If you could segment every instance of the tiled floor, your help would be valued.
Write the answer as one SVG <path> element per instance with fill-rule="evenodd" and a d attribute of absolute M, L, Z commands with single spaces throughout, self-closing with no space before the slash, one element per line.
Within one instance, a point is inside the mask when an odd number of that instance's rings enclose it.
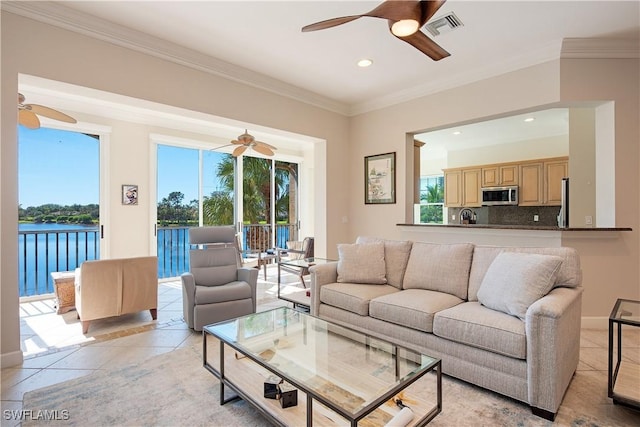
<path fill-rule="evenodd" d="M 159 285 L 158 321 L 153 321 L 148 311 L 119 317 L 93 321 L 87 335 L 81 334 L 81 328 L 75 310 L 58 316 L 52 299 L 21 303 L 21 340 L 25 360 L 21 366 L 2 369 L 1 384 L 1 408 L 3 413 L 7 410 L 21 410 L 23 393 L 92 373 L 98 370 L 137 363 L 150 357 L 186 346 L 200 345 L 202 334 L 189 329 L 183 320 L 181 281 L 161 281 Z M 285 301 L 277 299 L 277 267 L 269 266 L 266 281 L 261 271 L 258 278 L 258 312 L 284 305 Z M 290 286 L 297 286 L 296 276 L 284 274 L 282 280 Z M 3 417 L 2 426 L 7 422 Z"/>
<path fill-rule="evenodd" d="M 92 322 L 89 332 L 86 336 L 82 334 L 75 312 L 57 315 L 52 300 L 26 303 L 21 304 L 21 322 L 22 342 L 25 359 L 21 366 L 2 369 L 2 411 L 22 409 L 23 393 L 92 373 L 98 370 L 133 364 L 154 356 L 186 346 L 201 344 L 201 334 L 190 331 L 182 319 L 182 294 L 180 281 L 160 282 L 159 294 L 158 321 L 152 321 L 148 312 L 135 315 Z M 584 329 L 581 333 L 581 350 L 578 370 L 587 371 L 601 379 L 602 388 L 607 386 L 607 357 L 608 332 L 604 330 L 592 330 Z M 277 268 L 270 265 L 266 281 L 261 271 L 258 282 L 258 310 L 262 311 L 287 304 L 277 298 Z M 640 364 L 640 328 L 625 328 L 624 333 L 624 359 Z M 296 287 L 297 278 L 292 275 L 286 275 L 282 281 Z"/>

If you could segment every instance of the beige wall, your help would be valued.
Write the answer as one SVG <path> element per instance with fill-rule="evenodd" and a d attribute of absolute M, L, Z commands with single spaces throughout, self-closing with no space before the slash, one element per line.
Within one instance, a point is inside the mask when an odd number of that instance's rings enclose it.
<path fill-rule="evenodd" d="M 638 128 L 640 94 L 638 90 L 639 72 L 637 59 L 619 60 L 588 60 L 564 59 L 532 67 L 352 118 L 350 156 L 353 167 L 349 177 L 354 184 L 350 190 L 350 217 L 355 219 L 349 229 L 349 240 L 353 241 L 358 235 L 376 235 L 389 238 L 444 242 L 471 241 L 481 244 L 563 245 L 577 248 L 582 256 L 584 288 L 583 313 L 585 324 L 603 326 L 616 298 L 640 299 L 639 248 L 639 148 L 640 134 Z M 465 233 L 436 231 L 397 226 L 398 223 L 410 222 L 412 184 L 406 172 L 414 160 L 406 158 L 406 133 L 443 127 L 449 124 L 474 121 L 484 117 L 550 104 L 567 106 L 585 101 L 615 101 L 615 138 L 616 226 L 632 227 L 634 231 L 596 234 L 592 232 L 565 232 L 547 236 L 540 232 L 515 234 L 511 232 L 495 233 Z M 363 199 L 363 173 L 362 156 L 396 150 L 398 158 L 396 205 L 365 205 Z"/>
<path fill-rule="evenodd" d="M 406 147 L 406 134 L 463 122 L 477 121 L 483 118 L 501 115 L 511 112 L 559 102 L 559 61 L 552 61 L 537 66 L 445 91 L 398 105 L 360 115 L 351 119 L 351 133 L 349 150 L 352 166 L 349 177 L 351 183 L 349 208 L 350 216 L 349 238 L 352 242 L 359 234 L 374 234 L 389 238 L 422 239 L 422 235 L 414 235 L 397 227 L 397 223 L 412 222 L 411 212 L 413 189 L 411 178 L 412 158 L 408 159 Z M 363 156 L 393 151 L 397 153 L 397 203 L 393 205 L 365 205 L 363 192 L 364 168 Z"/>
<path fill-rule="evenodd" d="M 598 238 L 596 234 L 582 233 L 573 237 L 569 232 L 563 239 L 563 245 L 577 248 L 580 253 L 583 267 L 583 281 L 585 288 L 583 307 L 583 316 L 588 317 L 608 316 L 616 298 L 626 298 L 640 300 L 640 213 L 639 209 L 640 191 L 640 130 L 639 126 L 640 110 L 640 64 L 638 59 L 563 59 L 561 63 L 561 98 L 563 102 L 574 102 L 594 100 L 615 101 L 615 181 L 616 185 L 615 204 L 615 221 L 617 226 L 631 227 L 634 231 L 617 233 L 607 238 Z"/>
<path fill-rule="evenodd" d="M 17 120 L 16 99 L 19 73 L 26 74 L 142 99 L 326 140 L 326 152 L 315 153 L 315 164 L 331 164 L 332 174 L 326 174 L 324 168 L 310 167 L 316 187 L 314 229 L 319 254 L 336 245 L 347 232 L 347 225 L 340 220 L 347 214 L 347 192 L 343 190 L 347 181 L 348 159 L 343 155 L 348 139 L 348 118 L 281 96 L 147 55 L 8 13 L 1 12 L 2 124 L 11 123 L 2 127 L 0 200 L 1 236 L 0 284 L 1 306 L 1 343 L 2 366 L 21 361 L 19 333 L 18 298 L 17 223 Z M 112 129 L 109 155 L 111 159 L 109 182 L 111 187 L 129 183 L 138 183 L 142 194 L 149 190 L 149 143 L 147 130 L 121 123 Z M 127 210 L 120 204 L 119 191 L 111 191 L 108 218 L 111 241 L 111 257 L 140 255 L 149 250 L 151 224 L 149 216 L 148 201 L 141 200 L 141 209 Z M 137 168 L 123 161 L 132 155 L 139 156 L 141 167 Z M 145 142 L 132 144 L 123 141 L 123 135 L 137 135 L 136 139 Z M 131 247 L 128 236 L 134 235 L 141 243 Z"/>
<path fill-rule="evenodd" d="M 556 105 L 560 102 L 614 100 L 616 104 L 616 225 L 633 227 L 634 232 L 616 233 L 600 239 L 586 232 L 574 237 L 563 237 L 562 243 L 579 249 L 583 264 L 585 292 L 583 315 L 602 319 L 607 316 L 616 297 L 639 298 L 639 201 L 638 60 L 559 60 L 549 62 L 357 116 L 349 119 L 284 97 L 153 57 L 3 12 L 2 17 L 1 111 L 2 125 L 0 200 L 0 241 L 1 350 L 3 367 L 20 357 L 17 276 L 17 193 L 16 96 L 19 72 L 98 89 L 327 140 L 326 154 L 317 153 L 315 165 L 327 163 L 325 169 L 314 168 L 316 195 L 314 202 L 315 229 L 319 252 L 335 258 L 337 242 L 352 241 L 361 234 L 401 239 L 448 241 L 464 240 L 496 244 L 506 241 L 520 244 L 547 239 L 559 244 L 555 235 L 529 233 L 523 237 L 503 233 L 467 235 L 456 233 L 417 233 L 414 228 L 395 226 L 411 218 L 413 154 L 406 134 L 531 108 Z M 397 203 L 392 205 L 364 205 L 364 155 L 397 152 Z M 140 227 L 149 231 L 148 218 L 141 214 L 128 223 L 128 214 L 120 208 L 118 195 L 112 195 L 112 227 Z M 111 180 L 118 183 L 139 178 L 138 173 L 122 165 L 111 170 Z M 113 252 L 128 253 L 119 237 L 113 244 Z M 110 156 L 123 156 L 123 147 L 115 144 Z M 142 147 L 135 147 L 137 154 L 149 157 Z"/>

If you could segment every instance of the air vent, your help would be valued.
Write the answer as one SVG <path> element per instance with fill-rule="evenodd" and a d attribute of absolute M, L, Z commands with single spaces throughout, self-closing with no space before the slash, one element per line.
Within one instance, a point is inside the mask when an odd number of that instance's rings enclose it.
<path fill-rule="evenodd" d="M 452 12 L 445 16 L 429 22 L 424 27 L 433 37 L 437 36 L 451 31 L 455 29 L 464 25 L 460 19 Z"/>

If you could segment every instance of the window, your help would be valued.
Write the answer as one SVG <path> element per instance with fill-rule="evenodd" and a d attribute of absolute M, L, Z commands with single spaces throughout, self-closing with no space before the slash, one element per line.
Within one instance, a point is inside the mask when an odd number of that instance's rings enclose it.
<path fill-rule="evenodd" d="M 430 223 L 443 224 L 444 193 L 444 175 L 433 175 L 431 176 L 424 176 L 420 178 L 420 191 L 419 218 L 419 223 Z"/>

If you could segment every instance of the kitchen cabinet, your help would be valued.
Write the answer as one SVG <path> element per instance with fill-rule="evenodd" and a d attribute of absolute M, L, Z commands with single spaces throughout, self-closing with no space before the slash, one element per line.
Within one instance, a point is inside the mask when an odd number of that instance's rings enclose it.
<path fill-rule="evenodd" d="M 529 163 L 521 164 L 520 169 L 519 206 L 539 206 L 543 204 L 543 162 L 531 162 Z"/>
<path fill-rule="evenodd" d="M 481 192 L 481 169 L 465 169 L 462 171 L 463 185 L 463 195 L 462 206 L 467 207 L 479 207 L 482 205 Z"/>
<path fill-rule="evenodd" d="M 444 171 L 444 175 L 445 207 L 477 207 L 481 206 L 481 168 L 463 169 L 448 170 Z"/>
<path fill-rule="evenodd" d="M 517 186 L 519 182 L 519 169 L 518 164 L 508 164 L 504 165 L 494 165 L 485 167 L 483 166 L 481 170 L 482 176 L 482 187 L 513 186 Z"/>
<path fill-rule="evenodd" d="M 568 160 L 558 160 L 556 161 L 552 161 L 544 162 L 544 204 L 547 206 L 560 206 L 562 199 L 562 193 L 561 189 L 562 179 L 568 177 Z"/>
<path fill-rule="evenodd" d="M 561 202 L 561 184 L 562 178 L 568 177 L 568 159 L 563 158 L 540 161 L 523 163 L 520 168 L 519 206 L 560 206 Z"/>
<path fill-rule="evenodd" d="M 445 195 L 444 199 L 444 205 L 447 207 L 462 207 L 462 170 L 456 170 L 454 171 L 444 171 L 444 191 Z"/>
<path fill-rule="evenodd" d="M 482 200 L 481 187 L 519 186 L 519 206 L 559 206 L 561 202 L 561 179 L 568 176 L 568 157 L 558 157 L 500 164 L 482 165 L 443 170 L 444 176 L 445 207 L 482 207 Z"/>

